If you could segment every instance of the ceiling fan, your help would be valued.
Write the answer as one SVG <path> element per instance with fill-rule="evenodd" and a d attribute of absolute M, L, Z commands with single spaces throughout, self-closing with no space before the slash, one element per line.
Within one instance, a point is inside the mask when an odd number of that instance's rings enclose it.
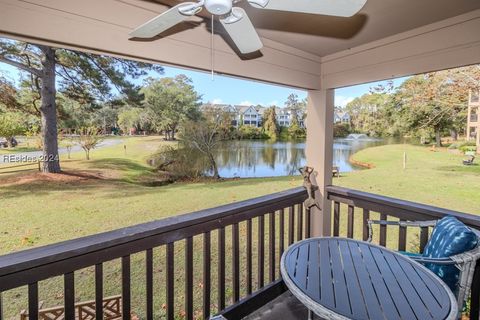
<path fill-rule="evenodd" d="M 242 0 L 200 0 L 197 2 L 187 2 L 181 3 L 175 6 L 140 26 L 130 33 L 131 37 L 144 38 L 151 38 L 163 32 L 186 19 L 199 13 L 204 8 L 214 16 L 218 16 L 221 23 L 241 53 L 245 54 L 257 51 L 261 49 L 263 45 L 251 21 L 243 8 L 233 6 Z M 367 0 L 245 0 L 255 8 L 284 11 L 347 17 L 353 16 L 364 6 Z"/>

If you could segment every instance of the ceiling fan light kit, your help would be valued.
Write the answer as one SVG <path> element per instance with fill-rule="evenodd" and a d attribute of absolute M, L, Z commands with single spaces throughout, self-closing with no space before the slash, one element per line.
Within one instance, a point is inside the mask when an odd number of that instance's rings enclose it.
<path fill-rule="evenodd" d="M 217 16 L 235 45 L 242 54 L 252 53 L 261 49 L 263 45 L 252 23 L 243 8 L 237 7 L 233 5 L 243 0 L 201 0 L 197 2 L 184 2 L 175 6 L 156 17 L 138 27 L 129 34 L 133 37 L 144 38 L 152 38 L 186 19 L 199 13 L 204 7 L 208 12 L 212 14 L 212 19 Z M 349 17 L 354 15 L 363 8 L 367 0 L 246 0 L 252 7 L 262 9 L 304 13 L 345 17 Z"/>
<path fill-rule="evenodd" d="M 233 4 L 231 0 L 205 0 L 205 4 L 204 5 L 207 11 L 214 15 L 225 15 L 232 11 Z"/>

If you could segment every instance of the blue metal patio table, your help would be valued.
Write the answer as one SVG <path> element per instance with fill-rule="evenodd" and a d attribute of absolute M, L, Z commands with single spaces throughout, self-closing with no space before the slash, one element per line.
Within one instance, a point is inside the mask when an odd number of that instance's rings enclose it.
<path fill-rule="evenodd" d="M 404 319 L 435 320 L 456 319 L 458 315 L 458 307 L 453 293 L 438 277 L 425 267 L 403 255 L 370 243 L 348 239 L 335 237 L 333 238 L 312 238 L 293 244 L 283 255 L 281 261 L 281 273 L 284 281 L 292 293 L 310 310 L 309 319 L 314 314 L 324 319 L 377 319 L 396 320 Z"/>

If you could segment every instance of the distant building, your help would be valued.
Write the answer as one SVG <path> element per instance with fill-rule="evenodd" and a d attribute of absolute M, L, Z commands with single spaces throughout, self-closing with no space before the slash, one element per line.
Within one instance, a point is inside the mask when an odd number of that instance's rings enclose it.
<path fill-rule="evenodd" d="M 261 106 L 247 106 L 241 105 L 212 104 L 202 106 L 201 109 L 205 109 L 209 105 L 227 112 L 231 114 L 232 121 L 232 125 L 236 127 L 243 125 L 248 126 L 261 127 L 263 123 L 265 111 L 269 109 L 269 108 Z M 278 125 L 282 127 L 289 127 L 291 124 L 293 115 L 291 109 L 275 107 L 276 116 Z M 304 113 L 302 112 L 296 116 L 298 117 L 300 127 L 304 127 Z"/>
<path fill-rule="evenodd" d="M 480 91 L 470 91 L 469 98 L 468 110 L 467 127 L 467 139 L 472 141 L 476 141 L 477 151 L 480 151 L 480 124 L 479 120 L 480 98 Z"/>
<path fill-rule="evenodd" d="M 351 117 L 349 113 L 345 111 L 340 108 L 335 108 L 334 117 L 334 123 L 337 124 L 342 123 L 347 124 L 351 124 Z"/>

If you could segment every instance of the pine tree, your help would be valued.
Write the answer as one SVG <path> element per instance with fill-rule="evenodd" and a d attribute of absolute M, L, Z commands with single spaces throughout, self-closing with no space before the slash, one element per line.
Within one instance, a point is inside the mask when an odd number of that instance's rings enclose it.
<path fill-rule="evenodd" d="M 0 39 L 0 62 L 18 68 L 23 74 L 27 75 L 27 80 L 23 82 L 31 88 L 33 110 L 38 113 L 41 118 L 41 131 L 43 150 L 43 172 L 56 173 L 61 172 L 58 150 L 57 105 L 56 97 L 58 91 L 70 98 L 84 102 L 91 102 L 95 100 L 108 100 L 112 98 L 112 91 L 121 94 L 131 103 L 139 103 L 141 97 L 138 93 L 138 88 L 127 79 L 146 75 L 151 70 L 162 72 L 162 68 L 158 66 L 111 57 L 85 53 L 69 50 L 5 39 Z"/>

